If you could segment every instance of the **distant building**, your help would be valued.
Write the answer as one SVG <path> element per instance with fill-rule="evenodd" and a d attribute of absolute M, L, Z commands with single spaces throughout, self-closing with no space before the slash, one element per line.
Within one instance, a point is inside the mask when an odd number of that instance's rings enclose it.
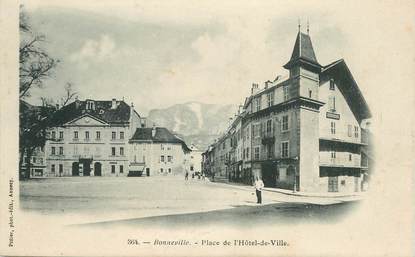
<path fill-rule="evenodd" d="M 193 144 L 190 145 L 190 149 L 191 151 L 186 155 L 187 161 L 188 159 L 189 172 L 192 173 L 202 173 L 202 155 L 203 151 L 200 150 Z"/>
<path fill-rule="evenodd" d="M 30 177 L 43 177 L 45 173 L 46 169 L 45 152 L 43 146 L 34 148 L 30 155 L 30 160 L 28 159 L 27 148 L 19 153 L 21 163 L 20 170 L 21 176 L 24 176 L 27 166 L 30 161 L 30 169 L 29 173 Z M 32 127 L 34 122 L 37 122 L 43 119 L 46 111 L 44 111 L 50 107 L 39 106 L 35 106 L 28 103 L 24 101 L 20 101 L 20 115 L 24 115 L 20 117 L 20 126 L 26 129 Z"/>
<path fill-rule="evenodd" d="M 320 65 L 316 58 L 309 34 L 298 32 L 291 58 L 284 66 L 289 72 L 289 78 L 283 79 L 278 76 L 275 80 L 265 82 L 263 89 L 257 84 L 253 84 L 250 96 L 246 98 L 243 109 L 227 131 L 204 154 L 204 169 L 209 173 L 215 173 L 215 176 L 224 176 L 250 184 L 255 177 L 262 177 L 265 186 L 307 192 L 335 192 L 348 193 L 360 191 L 369 162 L 361 163 L 361 149 L 367 156 L 367 141 L 363 140 L 361 126 L 363 121 L 371 117 L 371 113 L 363 96 L 347 65 L 343 59 L 336 61 L 325 66 Z"/>
<path fill-rule="evenodd" d="M 185 155 L 191 151 L 187 146 L 184 141 L 174 135 L 168 130 L 166 128 L 156 127 L 151 128 L 137 128 L 133 136 L 129 141 L 130 146 L 129 155 L 130 164 L 129 169 L 132 174 L 142 174 L 147 176 L 160 175 L 164 175 L 183 174 L 186 166 L 186 160 Z"/>
<path fill-rule="evenodd" d="M 123 101 L 112 99 L 112 101 L 99 101 L 88 99 L 84 101 L 78 100 L 56 111 L 51 120 L 52 126 L 48 132 L 50 140 L 46 142 L 45 146 L 46 162 L 47 168 L 44 176 L 51 176 L 55 177 L 64 176 L 127 176 L 129 171 L 129 140 L 137 129 L 145 125 L 139 114 L 134 110 L 133 105 L 130 106 Z"/>

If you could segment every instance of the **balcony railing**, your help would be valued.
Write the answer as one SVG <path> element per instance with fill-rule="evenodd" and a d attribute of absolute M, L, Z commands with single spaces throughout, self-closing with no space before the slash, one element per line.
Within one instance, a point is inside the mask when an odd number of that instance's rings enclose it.
<path fill-rule="evenodd" d="M 354 158 L 354 160 L 350 161 L 349 159 L 343 158 L 320 158 L 320 166 L 324 166 L 343 167 L 360 167 L 360 158 Z"/>
<path fill-rule="evenodd" d="M 275 138 L 274 133 L 270 132 L 265 132 L 267 133 L 263 133 L 261 137 L 261 143 L 265 145 L 269 144 L 273 144 L 275 142 Z"/>

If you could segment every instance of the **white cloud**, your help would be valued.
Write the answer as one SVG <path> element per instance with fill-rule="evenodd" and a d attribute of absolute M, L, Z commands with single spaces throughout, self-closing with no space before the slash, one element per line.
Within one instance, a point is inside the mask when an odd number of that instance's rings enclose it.
<path fill-rule="evenodd" d="M 74 53 L 70 56 L 70 60 L 74 62 L 78 62 L 82 63 L 93 60 L 97 61 L 101 61 L 108 57 L 112 56 L 115 49 L 115 44 L 114 40 L 107 35 L 101 35 L 98 40 L 87 39 L 79 51 Z"/>

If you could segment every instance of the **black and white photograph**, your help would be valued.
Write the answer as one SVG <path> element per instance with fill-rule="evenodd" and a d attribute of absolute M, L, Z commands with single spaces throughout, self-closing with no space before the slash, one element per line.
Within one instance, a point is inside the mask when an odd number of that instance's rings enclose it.
<path fill-rule="evenodd" d="M 1 221 L 0 250 L 2 255 L 63 256 L 400 256 L 414 255 L 413 192 L 413 144 L 415 40 L 415 5 L 410 1 L 327 2 L 323 1 L 199 1 L 54 1 L 0 1 L 1 43 L 5 49 L 1 63 L 2 96 L 1 111 Z"/>

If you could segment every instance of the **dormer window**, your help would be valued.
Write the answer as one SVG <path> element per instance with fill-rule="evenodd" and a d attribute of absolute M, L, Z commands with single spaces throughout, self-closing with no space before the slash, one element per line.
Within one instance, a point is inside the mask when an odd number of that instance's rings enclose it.
<path fill-rule="evenodd" d="M 86 105 L 86 109 L 89 110 L 95 110 L 95 105 L 94 101 L 90 100 L 87 100 Z"/>
<path fill-rule="evenodd" d="M 330 88 L 329 86 L 330 90 L 333 90 L 334 92 L 335 88 L 335 84 L 333 79 L 330 79 Z"/>

